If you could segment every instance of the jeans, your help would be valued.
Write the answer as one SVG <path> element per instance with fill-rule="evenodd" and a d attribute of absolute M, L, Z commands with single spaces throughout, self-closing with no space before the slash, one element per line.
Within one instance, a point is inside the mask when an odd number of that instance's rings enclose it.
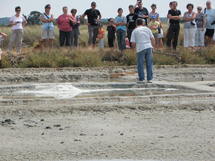
<path fill-rule="evenodd" d="M 166 45 L 171 48 L 171 46 L 176 50 L 178 42 L 178 40 L 180 29 L 180 24 L 170 24 L 167 35 L 167 40 Z"/>
<path fill-rule="evenodd" d="M 60 45 L 61 47 L 65 45 L 66 46 L 71 46 L 71 32 L 60 31 L 60 36 L 59 37 L 60 41 Z"/>
<path fill-rule="evenodd" d="M 9 49 L 10 52 L 12 50 L 15 45 L 16 51 L 17 53 L 21 53 L 22 44 L 23 34 L 23 30 L 21 29 L 16 29 L 18 30 L 14 30 L 13 29 L 12 34 L 10 38 L 8 50 Z"/>
<path fill-rule="evenodd" d="M 195 40 L 196 28 L 188 28 L 190 29 L 185 28 L 184 31 L 184 47 L 194 47 L 195 45 Z"/>
<path fill-rule="evenodd" d="M 72 30 L 71 37 L 71 45 L 74 47 L 78 47 L 79 43 L 79 37 L 80 33 L 79 28 L 76 28 Z"/>
<path fill-rule="evenodd" d="M 126 31 L 120 29 L 118 30 L 117 31 L 117 35 L 118 47 L 120 51 L 122 51 L 126 49 L 126 44 L 125 40 L 126 36 Z"/>
<path fill-rule="evenodd" d="M 200 47 L 204 47 L 205 45 L 205 40 L 204 42 L 205 36 L 205 29 L 201 28 L 197 28 L 195 36 L 195 46 Z"/>
<path fill-rule="evenodd" d="M 152 48 L 147 48 L 149 49 L 146 49 L 142 51 L 137 53 L 137 67 L 139 79 L 141 81 L 145 80 L 144 67 L 144 62 L 146 59 L 146 66 L 147 76 L 147 80 L 149 80 L 149 81 L 153 79 L 153 57 Z"/>
<path fill-rule="evenodd" d="M 98 33 L 98 26 L 90 25 L 88 27 L 88 31 L 89 37 L 88 44 L 91 45 L 93 44 L 94 46 L 96 44 L 96 40 Z"/>

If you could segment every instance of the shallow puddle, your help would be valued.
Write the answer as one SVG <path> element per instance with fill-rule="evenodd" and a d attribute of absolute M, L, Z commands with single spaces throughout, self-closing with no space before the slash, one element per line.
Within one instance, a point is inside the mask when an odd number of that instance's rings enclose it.
<path fill-rule="evenodd" d="M 4 86 L 0 86 L 0 94 L 1 98 L 6 99 L 13 98 L 20 99 L 24 98 L 25 99 L 30 98 L 28 99 L 37 98 L 44 98 L 42 99 L 49 98 L 62 99 L 81 98 L 98 97 L 98 98 L 102 97 L 129 96 L 141 96 L 164 95 L 178 94 L 187 93 L 196 93 L 196 90 L 174 86 L 155 84 L 148 84 L 140 83 L 142 84 L 134 83 L 117 83 L 111 82 L 107 83 L 102 83 L 49 83 L 27 84 L 14 85 Z"/>

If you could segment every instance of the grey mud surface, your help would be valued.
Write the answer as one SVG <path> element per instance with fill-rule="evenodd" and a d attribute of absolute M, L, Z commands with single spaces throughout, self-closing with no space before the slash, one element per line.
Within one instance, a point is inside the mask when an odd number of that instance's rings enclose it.
<path fill-rule="evenodd" d="M 190 66 L 182 67 L 166 66 L 164 67 L 155 69 L 155 80 L 152 84 L 140 83 L 136 83 L 135 67 L 93 68 L 38 69 L 4 69 L 0 70 L 0 161 L 46 161 L 73 160 L 71 161 L 88 160 L 112 160 L 121 159 L 120 161 L 128 160 L 161 161 L 215 161 L 215 66 Z"/>

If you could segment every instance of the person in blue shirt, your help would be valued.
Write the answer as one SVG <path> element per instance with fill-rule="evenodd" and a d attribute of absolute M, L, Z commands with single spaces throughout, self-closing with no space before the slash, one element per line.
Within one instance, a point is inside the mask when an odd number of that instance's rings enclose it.
<path fill-rule="evenodd" d="M 52 48 L 53 46 L 53 42 L 55 38 L 54 31 L 54 16 L 50 13 L 51 9 L 51 5 L 49 4 L 48 3 L 45 7 L 45 11 L 40 17 L 41 23 L 42 21 L 42 39 L 44 44 L 43 45 L 43 46 Z"/>
<path fill-rule="evenodd" d="M 125 42 L 126 34 L 126 30 L 127 32 L 126 25 L 127 25 L 126 18 L 127 17 L 123 16 L 123 10 L 124 9 L 120 8 L 118 10 L 118 15 L 115 19 L 116 31 L 117 35 L 118 47 L 121 52 L 123 52 L 126 48 L 126 40 Z"/>

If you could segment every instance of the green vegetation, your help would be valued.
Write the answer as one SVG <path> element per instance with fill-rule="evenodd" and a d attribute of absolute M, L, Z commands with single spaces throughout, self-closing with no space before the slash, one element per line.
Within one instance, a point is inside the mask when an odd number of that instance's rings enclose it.
<path fill-rule="evenodd" d="M 124 65 L 128 66 L 136 64 L 136 56 L 135 51 L 131 49 L 126 51 L 124 55 L 123 55 L 115 49 L 106 49 L 100 50 L 96 48 L 92 49 L 87 47 L 88 32 L 86 26 L 81 26 L 80 48 L 76 49 L 68 48 L 60 48 L 58 44 L 58 39 L 55 40 L 54 48 L 50 50 L 45 50 L 43 51 L 39 48 L 35 48 L 39 43 L 41 30 L 40 26 L 29 26 L 25 28 L 24 41 L 24 46 L 22 55 L 16 55 L 10 56 L 5 53 L 2 58 L 2 67 L 5 68 L 15 67 L 24 68 L 32 68 L 49 67 L 53 68 L 62 67 L 86 67 L 109 66 L 115 66 Z M 215 52 L 214 54 L 215 47 L 201 49 L 197 51 L 193 51 L 182 47 L 183 39 L 183 29 L 179 39 L 179 49 L 175 52 L 170 51 L 165 49 L 158 51 L 154 51 L 154 63 L 157 65 L 167 65 L 190 64 L 215 64 Z M 1 31 L 10 34 L 11 33 L 10 28 L 6 27 L 2 27 Z M 5 40 L 3 46 L 5 50 L 7 46 L 8 40 Z M 56 39 L 58 36 L 58 31 L 56 27 Z"/>

